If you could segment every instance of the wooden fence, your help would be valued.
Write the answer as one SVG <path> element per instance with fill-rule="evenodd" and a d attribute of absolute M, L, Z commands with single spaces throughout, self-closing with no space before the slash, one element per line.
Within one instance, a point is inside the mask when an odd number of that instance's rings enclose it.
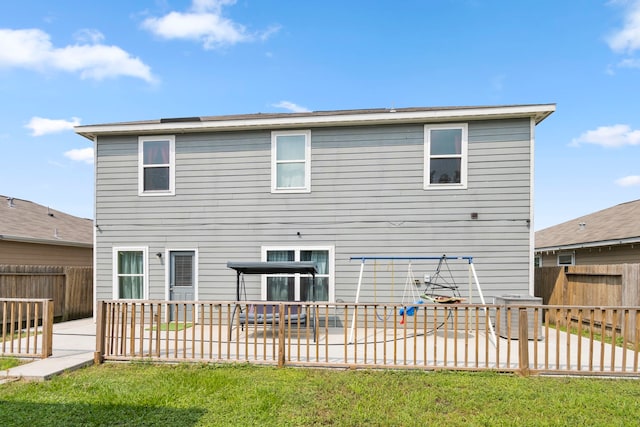
<path fill-rule="evenodd" d="M 36 357 L 45 358 L 52 355 L 53 319 L 53 301 L 48 299 L 10 299 L 0 298 L 1 319 L 4 326 L 0 332 L 0 355 L 4 356 L 25 357 Z"/>
<path fill-rule="evenodd" d="M 89 267 L 37 266 L 23 265 L 25 266 L 0 265 L 0 299 L 7 298 L 44 298 L 53 300 L 55 320 L 64 321 L 93 316 L 93 269 Z"/>
<path fill-rule="evenodd" d="M 459 304 L 424 304 L 412 306 L 353 304 L 246 302 L 187 302 L 118 300 L 98 302 L 95 360 L 146 360 L 176 362 L 232 362 L 325 367 L 422 369 L 427 370 L 488 370 L 519 373 L 523 375 L 549 373 L 595 375 L 640 376 L 639 365 L 640 335 L 629 341 L 625 334 L 608 337 L 601 324 L 592 321 L 567 327 L 550 323 L 551 313 L 558 319 L 587 318 L 595 319 L 594 313 L 622 321 L 613 325 L 613 330 L 639 330 L 640 308 L 620 307 L 607 308 L 552 306 L 510 306 Z M 622 316 L 611 316 L 612 311 Z"/>
<path fill-rule="evenodd" d="M 640 264 L 620 264 L 616 265 L 595 265 L 552 267 L 535 268 L 535 274 L 534 295 L 542 298 L 544 305 L 612 307 L 620 306 L 635 307 L 640 306 Z M 603 323 L 608 334 L 622 321 L 620 312 L 608 311 L 605 317 L 600 313 L 594 312 L 592 320 L 590 313 L 586 313 L 580 321 L 587 323 L 593 320 L 597 324 Z M 574 315 L 571 319 L 557 318 L 552 311 L 550 315 L 553 323 L 557 322 L 566 326 L 567 321 L 575 324 L 579 320 Z M 636 332 L 635 326 L 626 331 L 629 340 L 634 338 Z M 621 333 L 619 327 L 616 332 Z"/>

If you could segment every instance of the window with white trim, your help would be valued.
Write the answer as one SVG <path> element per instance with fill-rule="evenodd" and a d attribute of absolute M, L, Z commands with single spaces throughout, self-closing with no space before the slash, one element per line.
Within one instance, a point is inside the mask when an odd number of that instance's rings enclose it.
<path fill-rule="evenodd" d="M 534 260 L 534 267 L 542 267 L 542 256 L 540 255 L 535 255 Z"/>
<path fill-rule="evenodd" d="M 304 131 L 273 131 L 271 135 L 272 171 L 272 192 L 277 193 L 286 193 L 307 192 L 311 192 L 311 130 Z"/>
<path fill-rule="evenodd" d="M 424 185 L 424 189 L 441 188 L 467 188 L 467 161 L 468 127 L 466 123 L 457 124 L 424 125 L 424 136 Z"/>
<path fill-rule="evenodd" d="M 138 247 L 113 248 L 113 295 L 114 299 L 145 299 L 147 291 L 147 278 L 146 274 L 147 262 L 147 249 Z"/>
<path fill-rule="evenodd" d="M 139 139 L 139 195 L 171 195 L 175 194 L 175 136 L 141 136 Z"/>
<path fill-rule="evenodd" d="M 263 275 L 261 295 L 263 300 L 274 301 L 334 301 L 334 247 L 294 247 L 288 246 L 286 247 L 262 247 L 262 261 L 273 262 L 304 261 L 315 261 L 318 267 L 318 274 L 316 274 L 316 285 L 314 290 L 312 287 L 312 275 L 296 274 Z"/>
<path fill-rule="evenodd" d="M 561 253 L 557 255 L 557 266 L 575 265 L 575 258 L 574 253 Z"/>

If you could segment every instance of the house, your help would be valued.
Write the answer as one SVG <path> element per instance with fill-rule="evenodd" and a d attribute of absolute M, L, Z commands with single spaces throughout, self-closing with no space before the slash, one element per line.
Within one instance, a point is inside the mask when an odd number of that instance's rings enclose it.
<path fill-rule="evenodd" d="M 35 265 L 89 267 L 93 266 L 93 220 L 80 218 L 26 200 L 0 195 L 0 265 Z"/>
<path fill-rule="evenodd" d="M 635 263 L 640 263 L 640 200 L 630 201 L 541 230 L 535 233 L 535 266 L 589 265 Z"/>
<path fill-rule="evenodd" d="M 377 109 L 178 118 L 78 126 L 75 132 L 93 141 L 95 147 L 96 187 L 96 299 L 128 298 L 192 300 L 236 300 L 235 272 L 227 268 L 227 261 L 315 261 L 319 268 L 316 301 L 354 301 L 360 265 L 350 257 L 365 256 L 471 255 L 485 294 L 531 293 L 533 270 L 532 192 L 534 127 L 555 111 L 554 104 L 496 106 Z M 308 278 L 297 275 L 248 278 L 241 298 L 252 300 L 309 300 Z M 398 302 L 405 281 L 406 263 L 367 265 L 367 281 L 359 301 Z M 464 266 L 451 268 L 466 284 L 469 268 Z M 422 267 L 415 277 L 426 278 L 430 271 Z"/>

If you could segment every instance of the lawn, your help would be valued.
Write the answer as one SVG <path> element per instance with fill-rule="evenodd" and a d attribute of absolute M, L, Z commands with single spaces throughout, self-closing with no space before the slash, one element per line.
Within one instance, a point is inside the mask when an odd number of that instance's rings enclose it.
<path fill-rule="evenodd" d="M 403 371 L 364 371 L 278 368 L 242 365 L 155 365 L 143 363 L 125 364 L 111 363 L 79 370 L 44 383 L 14 382 L 0 386 L 0 409 L 4 425 L 45 426 L 104 425 L 174 425 L 178 426 L 239 425 L 444 425 L 528 426 L 533 425 L 636 425 L 640 416 L 640 384 L 637 380 L 543 377 L 524 378 L 494 373 L 470 373 Z"/>

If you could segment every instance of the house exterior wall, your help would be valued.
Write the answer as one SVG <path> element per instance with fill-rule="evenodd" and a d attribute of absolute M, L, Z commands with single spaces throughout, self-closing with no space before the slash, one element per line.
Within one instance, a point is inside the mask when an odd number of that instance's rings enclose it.
<path fill-rule="evenodd" d="M 575 265 L 610 265 L 608 264 L 640 263 L 640 244 L 626 244 L 622 245 L 615 245 L 600 247 L 586 248 L 548 253 L 541 253 L 543 267 L 557 266 L 557 259 L 558 253 L 573 253 Z"/>
<path fill-rule="evenodd" d="M 528 294 L 531 260 L 530 244 L 532 149 L 532 121 L 527 118 L 468 122 L 468 184 L 466 189 L 424 189 L 424 124 L 311 128 L 311 193 L 279 194 L 271 193 L 271 134 L 270 130 L 175 134 L 175 196 L 142 197 L 138 195 L 138 135 L 99 137 L 96 144 L 96 297 L 100 300 L 113 298 L 113 247 L 148 247 L 148 298 L 163 299 L 167 297 L 167 260 L 154 255 L 175 249 L 197 250 L 197 300 L 235 300 L 235 272 L 226 267 L 227 261 L 260 261 L 262 246 L 333 247 L 335 258 L 335 300 L 354 301 L 360 263 L 349 259 L 354 256 L 472 255 L 485 298 L 506 293 Z M 406 264 L 391 265 L 387 262 L 375 266 L 380 276 L 373 278 L 373 265 L 367 264 L 365 282 L 360 300 L 400 302 L 406 275 Z M 466 262 L 448 263 L 464 289 L 469 278 Z M 260 278 L 246 277 L 247 299 L 260 299 Z M 415 278 L 421 278 L 435 267 L 434 263 L 418 267 Z"/>
<path fill-rule="evenodd" d="M 93 252 L 92 248 L 88 248 L 68 246 L 8 241 L 0 241 L 0 264 L 7 265 L 38 265 L 61 266 L 89 267 L 93 265 Z"/>

